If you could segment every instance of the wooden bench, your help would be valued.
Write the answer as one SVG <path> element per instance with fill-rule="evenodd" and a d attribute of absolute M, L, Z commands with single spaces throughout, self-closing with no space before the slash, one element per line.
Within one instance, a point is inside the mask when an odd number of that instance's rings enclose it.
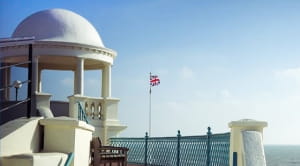
<path fill-rule="evenodd" d="M 127 151 L 129 150 L 128 148 L 120 147 L 106 146 L 102 146 L 101 141 L 99 137 L 94 137 L 91 142 L 91 162 L 92 166 L 106 166 L 106 164 L 109 164 L 109 166 L 112 166 L 112 163 L 117 163 L 118 165 L 118 166 L 122 165 L 123 166 L 127 166 Z"/>

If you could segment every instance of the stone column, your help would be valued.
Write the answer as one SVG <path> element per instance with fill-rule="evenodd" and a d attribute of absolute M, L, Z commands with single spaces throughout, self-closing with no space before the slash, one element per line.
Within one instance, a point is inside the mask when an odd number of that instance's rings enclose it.
<path fill-rule="evenodd" d="M 107 117 L 109 113 L 107 99 L 111 97 L 111 65 L 109 64 L 105 64 L 105 66 L 103 70 L 102 71 L 102 96 L 104 99 L 104 103 L 102 108 L 102 112 L 103 116 L 101 121 L 102 131 L 102 140 L 105 145 L 107 144 L 108 134 L 108 130 Z"/>
<path fill-rule="evenodd" d="M 37 56 L 33 55 L 32 60 L 32 69 L 31 88 L 32 86 L 31 91 L 32 96 L 31 101 L 31 116 L 36 116 L 38 115 L 37 108 L 38 110 L 36 103 L 36 93 L 38 93 L 39 85 L 38 86 L 39 82 L 39 71 L 38 73 L 39 69 L 39 56 Z"/>
<path fill-rule="evenodd" d="M 32 66 L 33 64 L 33 69 L 32 73 L 33 71 L 32 82 L 32 91 L 34 92 L 38 92 L 39 78 L 39 57 L 37 56 L 33 56 L 33 61 Z"/>
<path fill-rule="evenodd" d="M 39 68 L 38 73 L 38 92 L 41 93 L 42 91 L 42 79 L 41 81 L 42 77 L 42 70 L 43 69 Z"/>
<path fill-rule="evenodd" d="M 76 69 L 71 71 L 73 71 L 73 84 L 74 82 L 73 91 L 73 95 L 77 94 L 76 93 L 77 82 L 76 73 Z"/>
<path fill-rule="evenodd" d="M 264 152 L 263 146 L 258 145 L 257 141 L 258 139 L 258 142 L 262 143 L 260 139 L 262 139 L 263 129 L 263 128 L 267 126 L 267 122 L 247 119 L 237 121 L 233 121 L 228 124 L 231 129 L 230 142 L 230 166 L 234 165 L 233 164 L 233 152 L 237 152 L 237 159 L 238 157 L 237 164 L 239 166 L 246 166 L 246 161 L 248 156 L 245 155 L 245 151 L 249 151 L 249 149 L 244 149 L 250 146 L 248 145 L 251 144 L 250 147 L 257 151 Z M 246 137 L 245 135 L 249 134 L 249 133 L 254 136 L 252 141 L 249 141 L 245 142 Z M 260 152 L 255 152 L 256 158 L 257 161 L 258 159 L 258 153 Z M 264 159 L 264 153 L 262 157 L 261 155 L 263 161 Z M 253 148 L 257 147 L 261 149 Z M 252 164 L 248 164 L 247 166 L 248 166 Z M 260 164 L 260 166 L 264 166 L 262 165 Z"/>
<path fill-rule="evenodd" d="M 1 86 L 2 84 L 1 88 L 4 88 L 9 86 L 10 84 L 11 72 L 11 68 L 6 68 L 2 70 L 1 71 Z M 8 101 L 10 97 L 10 88 L 7 88 L 0 93 L 2 94 L 1 99 L 3 101 Z M 3 63 L 1 63 L 1 66 L 5 66 L 9 64 Z"/>
<path fill-rule="evenodd" d="M 111 97 L 111 65 L 109 64 L 107 64 L 102 71 L 102 96 L 103 98 L 110 97 Z"/>
<path fill-rule="evenodd" d="M 77 66 L 75 72 L 75 76 L 74 80 L 75 78 L 74 87 L 74 93 L 77 94 L 81 95 L 82 97 L 84 94 L 84 59 L 81 58 L 77 60 Z"/>

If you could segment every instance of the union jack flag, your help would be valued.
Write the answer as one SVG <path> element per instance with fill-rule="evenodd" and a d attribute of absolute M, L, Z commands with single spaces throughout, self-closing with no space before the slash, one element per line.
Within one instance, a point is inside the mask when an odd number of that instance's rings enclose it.
<path fill-rule="evenodd" d="M 160 84 L 160 80 L 157 75 L 150 75 L 150 86 L 156 86 Z"/>

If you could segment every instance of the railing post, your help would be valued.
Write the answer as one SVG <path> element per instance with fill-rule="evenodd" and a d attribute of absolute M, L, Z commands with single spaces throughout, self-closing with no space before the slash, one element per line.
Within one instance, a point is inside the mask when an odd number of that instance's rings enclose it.
<path fill-rule="evenodd" d="M 180 130 L 178 130 L 177 139 L 177 161 L 176 166 L 179 166 L 180 164 L 180 143 L 181 137 Z"/>
<path fill-rule="evenodd" d="M 207 138 L 207 152 L 206 153 L 207 157 L 206 162 L 206 166 L 210 166 L 211 156 L 210 157 L 211 147 L 211 138 L 212 132 L 211 134 L 211 129 L 212 128 L 208 127 Z"/>
<path fill-rule="evenodd" d="M 78 111 L 77 109 L 78 113 L 78 120 L 81 120 L 81 115 L 80 106 L 81 106 L 79 102 L 77 103 L 78 107 Z"/>
<path fill-rule="evenodd" d="M 147 166 L 147 159 L 148 155 L 147 157 L 148 147 L 148 141 L 149 135 L 148 137 L 148 132 L 146 132 L 145 139 L 145 152 L 144 165 Z"/>
<path fill-rule="evenodd" d="M 233 152 L 233 166 L 237 166 L 237 161 L 238 155 L 237 157 L 237 152 Z"/>
<path fill-rule="evenodd" d="M 72 162 L 72 161 L 74 158 L 74 153 L 72 152 L 68 154 L 68 158 L 67 159 L 64 166 L 70 166 Z"/>
<path fill-rule="evenodd" d="M 78 108 L 78 120 L 85 121 L 88 125 L 89 123 L 87 116 L 82 107 L 80 102 L 79 101 L 77 102 Z"/>

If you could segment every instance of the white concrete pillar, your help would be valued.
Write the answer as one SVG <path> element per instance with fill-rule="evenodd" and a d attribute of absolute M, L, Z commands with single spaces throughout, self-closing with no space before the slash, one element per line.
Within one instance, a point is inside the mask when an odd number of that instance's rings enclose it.
<path fill-rule="evenodd" d="M 37 56 L 33 56 L 33 62 L 32 64 L 33 68 L 32 85 L 32 91 L 34 92 L 38 92 L 39 87 L 38 89 L 39 82 L 38 79 L 39 81 L 39 63 L 38 65 L 39 61 L 39 57 Z"/>
<path fill-rule="evenodd" d="M 41 93 L 42 91 L 42 70 L 43 69 L 39 68 L 38 73 L 38 92 Z"/>
<path fill-rule="evenodd" d="M 76 93 L 77 81 L 76 74 L 76 70 L 73 70 L 73 85 L 74 83 L 73 90 L 73 95 L 77 94 Z"/>
<path fill-rule="evenodd" d="M 84 94 L 84 59 L 81 58 L 77 60 L 77 64 L 75 72 L 75 76 L 74 81 L 75 79 L 74 86 L 74 94 L 78 94 L 83 96 Z"/>
<path fill-rule="evenodd" d="M 111 97 L 111 65 L 107 63 L 102 71 L 102 97 L 104 98 Z M 102 128 L 103 126 L 102 133 L 102 140 L 105 145 L 107 144 L 107 138 L 108 140 L 107 134 L 108 136 L 107 116 L 108 110 L 107 103 L 105 102 L 102 108 L 103 118 L 101 124 L 102 122 Z"/>
<path fill-rule="evenodd" d="M 108 140 L 107 133 L 108 127 L 106 123 L 106 120 L 102 120 L 102 122 L 101 122 L 103 127 L 102 134 L 102 135 L 101 139 L 104 145 L 108 145 Z"/>
<path fill-rule="evenodd" d="M 107 64 L 102 71 L 102 97 L 106 98 L 107 97 L 111 97 L 111 65 L 109 64 Z"/>
<path fill-rule="evenodd" d="M 233 121 L 228 124 L 229 128 L 231 128 L 230 143 L 230 166 L 234 165 L 233 164 L 233 152 L 237 152 L 237 159 L 238 157 L 237 164 L 239 166 L 246 166 L 245 161 L 245 153 L 244 144 L 243 133 L 246 131 L 256 131 L 262 134 L 263 134 L 263 128 L 267 126 L 267 122 L 261 121 L 252 120 L 248 119 L 242 119 L 244 120 L 234 121 Z"/>

